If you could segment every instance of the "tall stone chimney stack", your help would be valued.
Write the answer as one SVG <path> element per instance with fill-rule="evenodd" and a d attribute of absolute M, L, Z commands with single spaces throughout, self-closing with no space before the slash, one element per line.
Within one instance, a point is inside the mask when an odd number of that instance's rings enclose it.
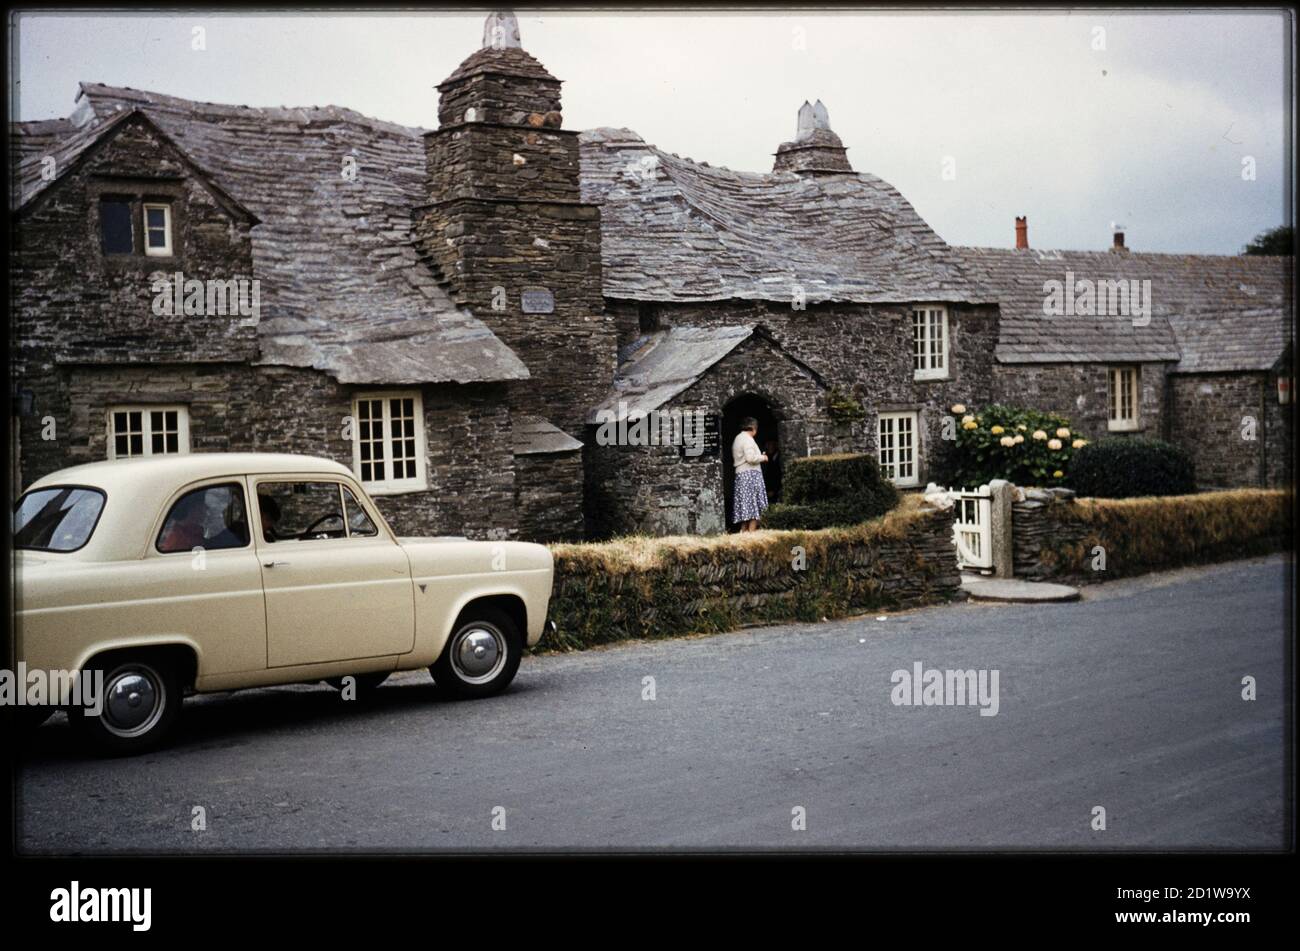
<path fill-rule="evenodd" d="M 1027 233 L 1027 216 L 1018 216 L 1015 220 L 1016 249 L 1029 249 Z"/>
<path fill-rule="evenodd" d="M 804 102 L 798 112 L 797 133 L 794 140 L 780 145 L 775 155 L 774 172 L 792 171 L 805 176 L 841 174 L 855 174 L 840 138 L 831 130 L 826 106 L 819 100 L 814 105 Z"/>
<path fill-rule="evenodd" d="M 581 439 L 587 414 L 611 386 L 616 362 L 616 336 L 602 313 L 600 207 L 580 200 L 578 132 L 562 129 L 560 82 L 521 46 L 518 22 L 511 13 L 493 13 L 484 23 L 483 44 L 439 85 L 438 130 L 425 134 L 428 197 L 415 228 L 422 250 L 434 264 L 453 297 L 486 323 L 528 366 L 532 379 L 516 385 L 512 409 L 545 417 L 571 435 Z"/>

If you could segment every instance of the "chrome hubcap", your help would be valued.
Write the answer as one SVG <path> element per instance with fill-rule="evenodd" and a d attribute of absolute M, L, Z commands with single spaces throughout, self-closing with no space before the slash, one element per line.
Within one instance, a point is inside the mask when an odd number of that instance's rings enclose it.
<path fill-rule="evenodd" d="M 479 623 L 467 628 L 459 634 L 451 655 L 452 663 L 458 676 L 468 683 L 483 683 L 491 680 L 504 664 L 506 652 L 504 638 L 494 626 Z"/>
<path fill-rule="evenodd" d="M 121 670 L 115 673 L 107 684 L 103 707 L 102 723 L 110 732 L 123 737 L 136 736 L 148 731 L 157 721 L 161 715 L 164 701 L 161 686 L 154 672 L 146 668 Z"/>

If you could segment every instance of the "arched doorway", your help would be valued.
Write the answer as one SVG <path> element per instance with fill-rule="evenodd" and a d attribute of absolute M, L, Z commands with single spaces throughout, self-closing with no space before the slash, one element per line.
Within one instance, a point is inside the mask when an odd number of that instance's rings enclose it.
<path fill-rule="evenodd" d="M 736 531 L 738 526 L 732 524 L 734 478 L 734 468 L 731 451 L 732 442 L 740 431 L 740 422 L 747 417 L 754 417 L 758 422 L 757 442 L 762 450 L 772 457 L 775 449 L 775 458 L 762 466 L 769 503 L 775 504 L 780 499 L 782 474 L 785 453 L 781 451 L 782 428 L 779 414 L 766 399 L 755 394 L 747 393 L 736 397 L 724 406 L 721 428 L 721 453 L 722 457 L 726 523 L 728 532 Z"/>

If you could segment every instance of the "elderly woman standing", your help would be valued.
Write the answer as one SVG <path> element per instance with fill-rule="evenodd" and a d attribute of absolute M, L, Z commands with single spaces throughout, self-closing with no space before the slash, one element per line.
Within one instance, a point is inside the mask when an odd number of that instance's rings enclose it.
<path fill-rule="evenodd" d="M 742 532 L 756 531 L 763 511 L 769 506 L 761 466 L 770 458 L 760 450 L 756 441 L 758 422 L 752 417 L 746 417 L 741 424 L 741 430 L 733 440 L 732 453 L 735 475 L 733 498 L 733 522 L 740 524 Z"/>

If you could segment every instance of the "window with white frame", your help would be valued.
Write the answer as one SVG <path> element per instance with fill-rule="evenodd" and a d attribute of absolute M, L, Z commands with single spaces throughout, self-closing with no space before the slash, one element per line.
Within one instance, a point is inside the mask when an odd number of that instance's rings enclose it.
<path fill-rule="evenodd" d="M 912 309 L 912 329 L 914 376 L 916 380 L 948 378 L 948 315 L 946 307 L 939 305 L 920 305 Z"/>
<path fill-rule="evenodd" d="M 397 491 L 426 488 L 424 421 L 421 397 L 417 392 L 360 393 L 354 400 L 353 452 L 355 473 L 371 492 Z"/>
<path fill-rule="evenodd" d="M 149 256 L 172 256 L 172 235 L 171 208 L 169 204 L 145 202 L 143 206 L 144 228 L 144 253 Z"/>
<path fill-rule="evenodd" d="M 184 406 L 121 405 L 110 408 L 107 413 L 108 431 L 108 459 L 116 459 L 155 455 L 189 453 L 189 431 L 188 408 Z"/>
<path fill-rule="evenodd" d="M 895 484 L 901 486 L 913 486 L 919 484 L 918 459 L 918 414 L 914 412 L 898 412 L 894 413 L 881 413 L 878 418 L 878 460 L 883 474 Z"/>
<path fill-rule="evenodd" d="M 1139 396 L 1139 372 L 1136 366 L 1128 367 L 1111 367 L 1108 372 L 1108 429 L 1114 431 L 1135 430 L 1139 428 L 1138 400 Z"/>

